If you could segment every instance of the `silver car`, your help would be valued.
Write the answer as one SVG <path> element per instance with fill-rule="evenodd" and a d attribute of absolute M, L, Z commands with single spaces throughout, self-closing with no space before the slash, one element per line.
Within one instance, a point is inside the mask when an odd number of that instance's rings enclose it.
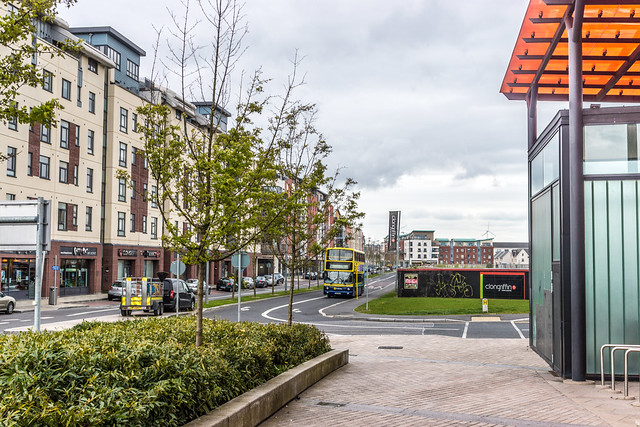
<path fill-rule="evenodd" d="M 198 284 L 198 279 L 187 279 L 186 284 L 189 288 L 194 294 L 197 294 Z M 209 287 L 207 283 L 203 283 L 203 293 L 208 295 L 209 291 Z"/>
<path fill-rule="evenodd" d="M 119 299 L 123 296 L 125 286 L 126 286 L 125 282 L 120 280 L 116 280 L 111 286 L 108 291 L 108 300 Z"/>
<path fill-rule="evenodd" d="M 0 310 L 4 310 L 7 314 L 9 314 L 13 313 L 16 303 L 16 299 L 12 297 L 3 293 L 4 292 L 0 292 Z"/>

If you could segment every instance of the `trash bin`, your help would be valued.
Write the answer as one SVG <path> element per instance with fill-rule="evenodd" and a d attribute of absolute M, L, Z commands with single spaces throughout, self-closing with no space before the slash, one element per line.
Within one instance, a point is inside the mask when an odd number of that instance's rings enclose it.
<path fill-rule="evenodd" d="M 49 290 L 49 305 L 56 305 L 57 303 L 57 287 L 50 287 Z"/>

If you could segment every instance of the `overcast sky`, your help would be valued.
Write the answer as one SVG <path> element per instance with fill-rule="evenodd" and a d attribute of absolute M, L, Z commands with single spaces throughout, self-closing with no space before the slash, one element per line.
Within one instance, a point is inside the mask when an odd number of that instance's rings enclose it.
<path fill-rule="evenodd" d="M 489 228 L 497 241 L 527 241 L 527 155 L 526 110 L 524 102 L 509 101 L 498 92 L 527 6 L 528 0 L 493 0 L 487 3 L 474 0 L 406 0 L 395 2 L 384 0 L 248 0 L 244 9 L 249 28 L 242 65 L 248 72 L 261 65 L 264 75 L 281 85 L 291 69 L 291 60 L 297 49 L 304 58 L 301 68 L 306 75 L 306 85 L 299 94 L 305 101 L 316 103 L 319 109 L 317 126 L 334 149 L 329 164 L 343 167 L 343 174 L 358 180 L 361 193 L 361 209 L 365 212 L 364 231 L 365 237 L 381 241 L 387 234 L 389 210 L 402 210 L 401 233 L 417 230 L 435 230 L 436 237 L 481 238 Z M 79 0 L 76 5 L 59 13 L 72 26 L 111 26 L 148 52 L 141 65 L 141 77 L 149 73 L 156 28 L 171 25 L 167 6 L 182 14 L 179 2 L 172 0 Z M 555 113 L 559 105 L 540 105 L 539 129 L 543 128 Z"/>

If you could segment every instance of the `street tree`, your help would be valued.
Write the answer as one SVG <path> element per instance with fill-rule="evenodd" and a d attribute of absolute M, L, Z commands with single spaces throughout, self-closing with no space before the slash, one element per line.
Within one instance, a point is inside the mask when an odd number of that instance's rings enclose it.
<path fill-rule="evenodd" d="M 53 57 L 76 48 L 76 44 L 71 42 L 61 44 L 57 49 L 48 44 L 38 42 L 36 36 L 36 21 L 51 22 L 55 16 L 59 5 L 70 6 L 77 0 L 41 0 L 15 1 L 11 2 L 3 0 L 1 5 L 8 11 L 0 19 L 0 119 L 5 122 L 12 121 L 19 123 L 32 124 L 37 122 L 47 126 L 55 126 L 55 112 L 62 107 L 57 99 L 51 99 L 35 105 L 17 105 L 15 101 L 23 88 L 27 86 L 41 87 L 43 83 L 43 70 L 36 65 L 39 55 L 49 55 Z M 0 159 L 4 159 L 1 152 Z"/>
<path fill-rule="evenodd" d="M 145 153 L 152 179 L 157 183 L 158 192 L 152 195 L 161 212 L 164 226 L 163 243 L 167 249 L 180 253 L 185 263 L 198 265 L 196 346 L 202 345 L 202 317 L 203 285 L 207 263 L 224 259 L 255 241 L 269 224 L 263 212 L 271 213 L 280 195 L 264 189 L 272 187 L 277 175 L 274 163 L 278 151 L 276 142 L 261 139 L 260 130 L 254 123 L 254 117 L 262 112 L 269 99 L 263 92 L 265 82 L 258 70 L 238 96 L 236 116 L 227 132 L 222 132 L 223 110 L 230 100 L 231 77 L 236 63 L 243 50 L 241 42 L 246 30 L 241 6 L 234 0 L 189 1 L 183 0 L 183 16 L 172 15 L 173 23 L 167 43 L 170 53 L 163 65 L 173 73 L 165 78 L 179 81 L 179 90 L 173 104 L 178 105 L 179 121 L 173 115 L 174 110 L 168 103 L 171 92 L 151 84 L 149 102 L 138 109 Z M 189 99 L 203 99 L 209 104 L 210 114 L 204 124 L 191 112 Z M 214 34 L 208 46 L 196 46 L 196 32 Z"/>

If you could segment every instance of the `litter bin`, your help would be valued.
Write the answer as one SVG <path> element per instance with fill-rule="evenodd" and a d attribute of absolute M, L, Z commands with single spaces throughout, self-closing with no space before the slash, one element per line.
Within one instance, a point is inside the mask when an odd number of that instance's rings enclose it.
<path fill-rule="evenodd" d="M 50 287 L 49 290 L 49 305 L 56 305 L 57 303 L 57 287 Z"/>

